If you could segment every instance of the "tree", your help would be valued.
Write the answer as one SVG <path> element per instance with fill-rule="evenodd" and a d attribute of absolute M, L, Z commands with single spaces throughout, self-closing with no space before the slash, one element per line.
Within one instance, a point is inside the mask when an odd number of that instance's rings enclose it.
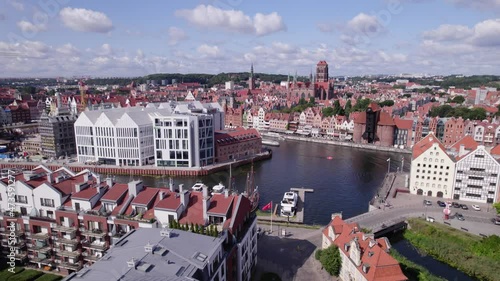
<path fill-rule="evenodd" d="M 192 232 L 195 232 L 194 225 L 191 221 L 190 227 L 190 231 Z"/>
<path fill-rule="evenodd" d="M 330 117 L 334 115 L 334 108 L 330 107 L 326 107 L 322 109 L 322 115 L 325 117 Z"/>
<path fill-rule="evenodd" d="M 309 101 L 309 105 L 314 106 L 315 104 L 315 97 L 310 97 Z"/>
<path fill-rule="evenodd" d="M 493 206 L 496 210 L 498 215 L 499 213 L 500 215 L 500 202 L 496 202 L 498 203 L 494 203 Z"/>
<path fill-rule="evenodd" d="M 483 108 L 474 108 L 470 110 L 468 115 L 468 119 L 473 120 L 482 120 L 486 119 L 486 110 Z"/>
<path fill-rule="evenodd" d="M 465 98 L 463 96 L 459 95 L 457 97 L 456 95 L 453 99 L 449 100 L 453 103 L 462 104 L 464 101 L 465 103 Z"/>
<path fill-rule="evenodd" d="M 330 275 L 334 276 L 338 276 L 340 272 L 342 262 L 341 259 L 338 247 L 336 245 L 332 245 L 326 249 L 322 250 L 319 255 L 319 260 L 321 263 L 323 267 Z"/>
<path fill-rule="evenodd" d="M 339 100 L 337 100 L 339 99 L 335 100 L 333 107 L 333 115 L 337 115 L 339 112 L 341 108 L 341 106 Z"/>
<path fill-rule="evenodd" d="M 394 101 L 392 100 L 386 100 L 384 101 L 379 103 L 379 106 L 383 107 L 388 106 L 392 106 L 394 105 Z"/>

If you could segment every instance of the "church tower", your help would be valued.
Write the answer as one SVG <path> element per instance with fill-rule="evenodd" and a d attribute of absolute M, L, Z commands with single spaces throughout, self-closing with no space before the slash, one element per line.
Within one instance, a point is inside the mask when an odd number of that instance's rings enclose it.
<path fill-rule="evenodd" d="M 252 62 L 251 67 L 250 75 L 248 83 L 249 90 L 254 90 L 255 88 L 255 82 L 254 73 L 253 64 Z"/>
<path fill-rule="evenodd" d="M 328 82 L 329 79 L 328 74 L 328 65 L 326 61 L 319 61 L 316 68 L 316 82 Z"/>

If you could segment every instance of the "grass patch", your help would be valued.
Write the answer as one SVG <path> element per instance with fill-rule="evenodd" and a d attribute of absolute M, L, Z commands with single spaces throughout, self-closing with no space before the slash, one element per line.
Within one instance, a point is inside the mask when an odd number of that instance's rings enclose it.
<path fill-rule="evenodd" d="M 50 274 L 44 274 L 44 275 L 34 280 L 37 281 L 57 281 L 62 279 L 62 276 Z"/>
<path fill-rule="evenodd" d="M 260 281 L 281 281 L 281 278 L 275 273 L 269 272 L 267 272 L 261 275 Z"/>
<path fill-rule="evenodd" d="M 256 210 L 256 215 L 259 216 L 265 216 L 269 217 L 271 216 L 271 212 L 263 211 L 259 209 Z"/>
<path fill-rule="evenodd" d="M 32 270 L 25 270 L 12 276 L 7 280 L 9 281 L 33 281 L 44 274 L 43 272 Z"/>
<path fill-rule="evenodd" d="M 410 243 L 421 251 L 432 256 L 436 259 L 445 263 L 471 276 L 480 280 L 498 280 L 498 272 L 500 272 L 500 237 L 494 235 L 487 238 L 481 238 L 444 225 L 427 222 L 421 219 L 409 219 L 410 228 L 403 235 Z"/>
<path fill-rule="evenodd" d="M 11 267 L 7 267 L 5 268 L 1 271 L 0 272 L 0 280 L 8 280 L 8 279 L 16 274 L 17 274 L 21 272 L 25 270 L 24 269 L 23 267 L 16 266 L 15 269 L 15 273 L 12 273 L 7 270 Z"/>
<path fill-rule="evenodd" d="M 391 256 L 397 260 L 400 264 L 400 266 L 403 272 L 407 277 L 409 281 L 446 281 L 446 279 L 436 276 L 432 274 L 425 268 L 409 260 L 394 249 L 391 249 L 390 252 Z"/>

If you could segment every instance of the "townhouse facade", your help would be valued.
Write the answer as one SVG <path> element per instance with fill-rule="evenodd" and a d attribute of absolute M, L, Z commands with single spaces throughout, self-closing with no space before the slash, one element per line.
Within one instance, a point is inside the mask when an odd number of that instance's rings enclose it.
<path fill-rule="evenodd" d="M 331 222 L 327 226 L 322 233 L 322 248 L 325 249 L 333 245 L 337 245 L 341 258 L 341 267 L 339 277 L 342 281 L 356 280 L 365 281 L 380 280 L 381 275 L 385 280 L 404 281 L 409 279 L 403 273 L 397 261 L 388 253 L 392 246 L 386 237 L 375 239 L 373 234 L 366 234 L 361 232 L 359 226 L 355 223 L 349 224 L 342 220 L 342 214 L 333 214 Z"/>
<path fill-rule="evenodd" d="M 26 262 L 38 267 L 54 269 L 62 274 L 71 274 L 96 262 L 103 257 L 112 245 L 117 245 L 122 237 L 134 229 L 145 228 L 159 228 L 169 226 L 175 221 L 187 226 L 217 227 L 222 236 L 233 237 L 226 246 L 227 254 L 226 280 L 250 280 L 251 272 L 257 261 L 257 236 L 256 215 L 252 213 L 250 200 L 244 195 L 224 193 L 211 195 L 206 187 L 201 191 L 186 189 L 182 185 L 174 186 L 172 180 L 168 188 L 153 188 L 144 186 L 141 181 L 133 181 L 126 184 L 115 183 L 110 177 L 104 180 L 87 170 L 76 174 L 65 168 L 53 171 L 43 166 L 39 166 L 31 171 L 13 174 L 15 181 L 4 180 L 0 181 L 0 223 L 3 252 L 8 253 L 7 243 L 9 231 L 5 231 L 12 221 L 15 226 L 13 230 L 17 235 L 15 259 L 21 262 Z M 7 187 L 12 184 L 16 191 L 16 211 L 8 212 Z"/>

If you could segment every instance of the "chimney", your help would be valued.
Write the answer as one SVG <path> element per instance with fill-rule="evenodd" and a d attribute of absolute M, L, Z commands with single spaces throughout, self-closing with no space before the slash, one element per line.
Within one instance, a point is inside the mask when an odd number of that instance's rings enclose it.
<path fill-rule="evenodd" d="M 73 185 L 75 186 L 75 193 L 82 191 L 81 190 L 81 184 L 77 184 Z"/>
<path fill-rule="evenodd" d="M 228 198 L 229 196 L 229 190 L 227 189 L 225 189 L 224 194 L 225 194 L 225 198 Z"/>
<path fill-rule="evenodd" d="M 162 191 L 160 191 L 159 194 L 160 200 L 162 200 L 166 197 L 164 197 L 165 193 Z"/>
<path fill-rule="evenodd" d="M 47 180 L 49 183 L 53 183 L 54 181 L 53 182 L 52 172 L 47 172 L 46 176 Z"/>
<path fill-rule="evenodd" d="M 86 184 L 89 180 L 89 174 L 88 173 L 84 173 L 83 176 L 84 181 Z"/>
<path fill-rule="evenodd" d="M 106 177 L 106 183 L 109 188 L 111 188 L 113 186 L 113 182 L 112 178 L 108 177 L 107 179 Z"/>
<path fill-rule="evenodd" d="M 338 218 L 342 219 L 342 213 L 332 213 L 331 217 L 332 221 L 335 217 L 340 217 Z"/>
<path fill-rule="evenodd" d="M 458 156 L 460 157 L 466 154 L 466 152 L 464 144 L 460 144 Z"/>
<path fill-rule="evenodd" d="M 183 190 L 181 194 L 180 192 L 180 197 L 181 203 L 184 209 L 184 210 L 188 208 L 189 202 L 190 192 L 187 190 Z"/>
<path fill-rule="evenodd" d="M 173 181 L 173 178 L 169 178 L 169 188 L 171 192 L 175 192 Z"/>
<path fill-rule="evenodd" d="M 202 200 L 203 208 L 203 217 L 205 222 L 208 221 L 208 215 L 207 210 L 208 212 L 208 208 L 210 205 L 210 198 L 208 194 L 208 188 L 207 186 L 203 186 L 203 196 Z"/>
<path fill-rule="evenodd" d="M 95 176 L 96 180 L 96 184 L 99 185 L 101 184 L 101 179 L 99 174 L 96 174 Z"/>
<path fill-rule="evenodd" d="M 133 195 L 135 197 L 137 196 L 139 192 L 143 190 L 143 186 L 142 181 L 133 181 L 128 183 L 128 189 L 129 195 Z"/>
<path fill-rule="evenodd" d="M 179 194 L 182 194 L 183 190 L 183 188 L 184 184 L 179 184 Z"/>

